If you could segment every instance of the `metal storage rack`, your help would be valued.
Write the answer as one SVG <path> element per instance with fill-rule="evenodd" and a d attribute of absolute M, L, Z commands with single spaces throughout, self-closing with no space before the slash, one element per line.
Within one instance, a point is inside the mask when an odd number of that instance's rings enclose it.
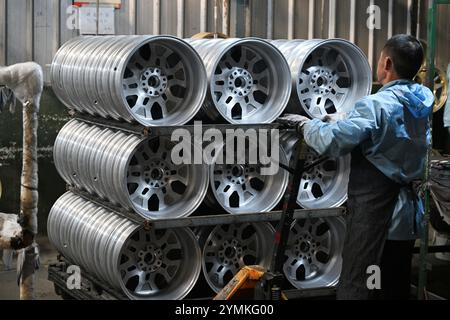
<path fill-rule="evenodd" d="M 142 226 L 147 230 L 192 227 L 190 228 L 232 224 L 263 222 L 278 222 L 282 215 L 282 211 L 260 212 L 236 215 L 228 214 L 211 214 L 174 219 L 147 220 L 134 213 L 97 198 L 87 192 L 68 186 L 68 190 L 92 202 L 100 205 Z M 115 290 L 82 270 L 82 281 L 80 290 L 71 290 L 67 288 L 67 281 L 70 275 L 66 271 L 71 264 L 66 258 L 58 255 L 58 262 L 49 265 L 48 279 L 53 282 L 57 293 L 68 299 L 91 300 L 122 300 L 127 299 L 124 294 Z M 142 137 L 152 137 L 170 135 L 174 130 L 182 128 L 194 134 L 194 125 L 175 127 L 144 127 L 140 125 L 94 117 L 76 112 L 70 112 L 71 118 L 91 124 L 138 135 Z M 295 210 L 294 219 L 306 219 L 344 216 L 347 212 L 344 207 L 323 209 L 303 209 Z M 286 296 L 291 299 L 323 297 L 334 296 L 336 287 L 324 287 L 326 288 L 306 289 L 302 290 L 298 289 L 286 290 Z M 213 128 L 225 133 L 227 129 L 280 129 L 280 124 L 239 125 L 223 124 L 203 124 L 203 130 Z M 212 297 L 206 297 L 203 299 L 212 299 Z"/>

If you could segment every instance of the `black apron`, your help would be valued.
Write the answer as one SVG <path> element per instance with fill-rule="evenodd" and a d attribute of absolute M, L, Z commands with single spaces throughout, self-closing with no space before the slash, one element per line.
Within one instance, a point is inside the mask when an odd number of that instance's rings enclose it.
<path fill-rule="evenodd" d="M 384 246 L 400 190 L 400 185 L 387 177 L 372 164 L 362 153 L 359 147 L 352 152 L 351 174 L 350 175 L 347 206 L 348 212 L 346 219 L 347 230 L 343 252 L 343 266 L 337 293 L 337 299 L 363 300 L 375 298 L 376 294 L 375 290 L 369 290 L 367 286 L 367 279 L 371 275 L 367 273 L 367 268 L 372 265 L 380 266 Z"/>

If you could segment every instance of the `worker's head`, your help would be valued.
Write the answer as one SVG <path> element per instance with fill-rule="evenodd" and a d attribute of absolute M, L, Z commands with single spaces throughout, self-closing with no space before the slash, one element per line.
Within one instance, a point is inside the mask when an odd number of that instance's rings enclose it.
<path fill-rule="evenodd" d="M 403 79 L 412 80 L 418 72 L 424 60 L 424 50 L 419 40 L 412 36 L 404 34 L 400 34 L 395 36 L 388 40 L 381 53 L 378 64 L 377 75 L 379 82 L 384 85 L 394 80 Z"/>

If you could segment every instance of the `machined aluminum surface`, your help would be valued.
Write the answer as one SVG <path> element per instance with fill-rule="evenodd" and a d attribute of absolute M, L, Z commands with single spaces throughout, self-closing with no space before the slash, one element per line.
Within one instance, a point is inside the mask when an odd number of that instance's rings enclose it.
<path fill-rule="evenodd" d="M 52 63 L 51 72 L 52 87 L 56 95 L 68 108 L 96 116 L 131 122 L 136 121 L 145 126 L 182 125 L 188 122 L 198 113 L 205 98 L 207 89 L 206 73 L 201 59 L 192 47 L 182 40 L 171 36 L 107 36 L 103 37 L 85 36 L 72 39 L 63 45 L 57 53 Z"/>
<path fill-rule="evenodd" d="M 210 187 L 206 199 L 207 203 L 211 206 L 219 204 L 225 211 L 231 214 L 239 214 L 261 212 L 268 212 L 275 208 L 280 202 L 284 195 L 289 181 L 289 173 L 280 167 L 274 175 L 264 174 L 263 168 L 268 168 L 268 166 L 263 166 L 258 160 L 255 165 L 249 161 L 250 156 L 257 154 L 265 147 L 246 142 L 244 152 L 246 157 L 240 165 L 235 157 L 235 164 L 227 163 L 221 163 L 217 160 L 221 158 L 217 155 L 210 166 Z M 284 150 L 280 148 L 274 151 L 279 153 L 278 164 L 274 158 L 270 158 L 270 166 L 278 167 L 280 163 L 287 165 L 288 161 Z M 222 151 L 228 149 L 225 143 L 217 154 L 220 155 Z"/>
<path fill-rule="evenodd" d="M 291 79 L 289 67 L 281 52 L 272 45 L 264 40 L 256 38 L 247 38 L 243 39 L 186 39 L 194 47 L 202 58 L 206 67 L 209 84 L 209 93 L 203 109 L 204 115 L 212 121 L 226 121 L 233 124 L 271 123 L 277 119 L 285 109 L 291 93 L 290 83 Z"/>
<path fill-rule="evenodd" d="M 342 267 L 342 253 L 346 231 L 345 220 L 341 217 L 331 217 L 329 218 L 316 218 L 296 221 L 292 224 L 285 253 L 286 260 L 283 267 L 284 274 L 289 282 L 297 289 L 306 289 L 328 287 L 337 285 L 340 275 Z"/>
<path fill-rule="evenodd" d="M 164 219 L 186 217 L 193 213 L 203 201 L 209 185 L 208 167 L 204 165 L 177 165 L 172 162 L 171 153 L 174 143 L 170 141 L 170 137 L 163 136 L 143 139 L 135 135 L 89 124 L 76 120 L 72 120 L 62 128 L 56 140 L 54 148 L 54 155 L 55 165 L 62 178 L 69 184 L 110 202 L 114 205 L 122 207 L 136 212 L 147 219 Z"/>
<path fill-rule="evenodd" d="M 201 233 L 209 229 L 205 228 L 200 231 L 200 244 L 203 248 L 202 270 L 206 281 L 213 291 L 218 292 L 238 273 L 241 268 L 245 266 L 258 265 L 268 269 L 272 255 L 275 231 L 270 223 L 244 223 L 242 224 L 220 225 L 207 232 L 206 231 L 206 240 L 202 239 L 205 235 Z"/>
<path fill-rule="evenodd" d="M 87 272 L 110 286 L 122 291 L 129 299 L 175 300 L 184 298 L 193 288 L 201 271 L 201 251 L 191 230 L 187 228 L 179 228 L 171 230 L 154 230 L 146 231 L 140 226 L 116 214 L 81 197 L 69 192 L 64 195 L 54 204 L 49 216 L 47 226 L 49 240 L 61 254 Z"/>
<path fill-rule="evenodd" d="M 292 96 L 287 111 L 294 113 L 302 113 L 314 118 L 322 118 L 328 114 L 341 113 L 346 113 L 353 110 L 355 102 L 370 93 L 372 88 L 372 74 L 370 66 L 366 57 L 360 48 L 348 41 L 341 39 L 315 40 L 277 40 L 271 41 L 284 55 L 289 63 L 292 75 Z"/>

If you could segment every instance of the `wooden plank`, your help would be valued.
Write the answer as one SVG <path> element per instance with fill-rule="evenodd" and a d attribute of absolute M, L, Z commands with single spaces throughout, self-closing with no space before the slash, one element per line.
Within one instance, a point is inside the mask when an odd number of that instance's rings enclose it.
<path fill-rule="evenodd" d="M 33 60 L 33 4 L 33 0 L 8 0 L 7 5 L 7 44 L 8 42 L 7 51 L 7 55 L 6 59 L 9 64 L 13 64 Z"/>
<path fill-rule="evenodd" d="M 34 5 L 34 60 L 42 66 L 44 71 L 44 79 L 46 83 L 49 83 L 49 76 L 48 78 L 49 67 L 55 54 L 59 47 L 59 20 L 60 8 L 58 0 L 35 0 Z"/>
<path fill-rule="evenodd" d="M 6 57 L 7 44 L 6 39 L 7 35 L 6 34 L 7 30 L 6 29 L 6 0 L 0 0 L 0 65 L 5 65 L 7 64 Z"/>

